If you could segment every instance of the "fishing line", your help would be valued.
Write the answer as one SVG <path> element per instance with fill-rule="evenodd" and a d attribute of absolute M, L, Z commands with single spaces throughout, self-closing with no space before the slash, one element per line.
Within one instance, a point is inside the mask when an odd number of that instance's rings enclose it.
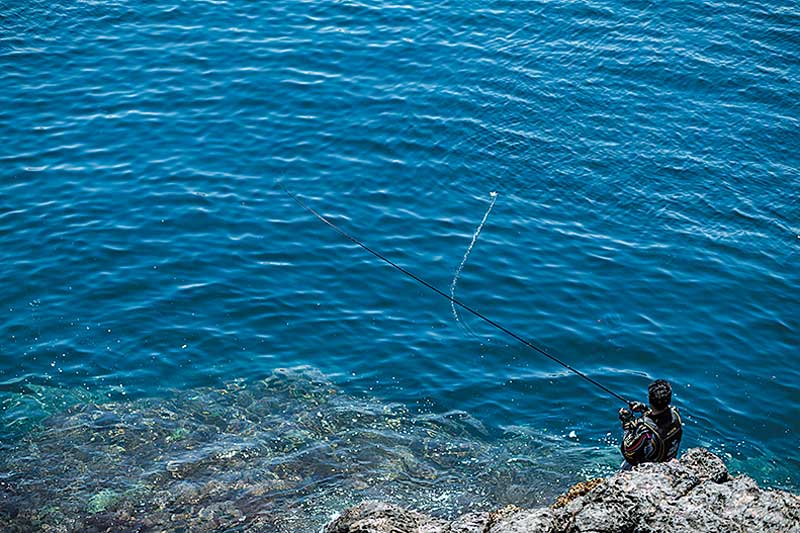
<path fill-rule="evenodd" d="M 537 346 L 467 305 L 452 297 L 426 281 L 367 246 L 357 239 L 338 227 L 332 222 L 302 201 L 281 184 L 280 185 L 286 194 L 290 197 L 300 206 L 311 213 L 317 218 L 338 233 L 374 256 L 443 297 L 482 320 L 510 336 L 521 343 L 562 366 L 616 398 L 629 405 L 633 403 L 610 389 L 541 348 Z"/>
<path fill-rule="evenodd" d="M 494 206 L 497 199 L 498 193 L 494 191 L 490 193 L 491 201 L 489 206 L 476 230 L 459 266 L 456 271 L 450 287 L 451 307 L 456 322 L 460 322 L 459 315 L 456 306 L 454 302 L 456 285 L 461 273 L 472 250 Z M 466 330 L 474 336 L 474 334 L 465 322 L 463 324 Z"/>

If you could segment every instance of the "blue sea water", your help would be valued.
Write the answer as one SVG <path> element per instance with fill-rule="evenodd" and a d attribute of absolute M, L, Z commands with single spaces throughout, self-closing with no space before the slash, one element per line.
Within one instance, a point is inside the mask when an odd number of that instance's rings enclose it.
<path fill-rule="evenodd" d="M 505 461 L 556 491 L 589 476 L 609 473 L 618 463 L 618 400 L 466 313 L 455 319 L 448 301 L 390 268 L 326 227 L 284 194 L 283 186 L 368 245 L 447 292 L 495 190 L 498 198 L 459 276 L 456 297 L 625 396 L 644 400 L 651 379 L 668 378 L 686 423 L 684 447 L 706 446 L 724 455 L 731 468 L 770 486 L 799 490 L 800 292 L 800 10 L 794 2 L 447 1 L 85 1 L 0 1 L 0 428 L 7 457 L 24 457 L 46 438 L 57 450 L 65 419 L 99 405 L 126 430 L 124 413 L 174 404 L 179 397 L 282 376 L 290 383 L 313 381 L 344 395 L 334 411 L 398 409 L 397 420 L 469 420 L 457 433 L 465 449 L 479 449 L 483 466 Z M 478 502 L 527 504 L 538 496 L 508 491 L 451 466 L 432 471 L 453 481 L 449 499 L 432 500 L 432 511 L 455 512 Z M 331 494 L 311 524 L 362 494 L 340 477 L 322 476 L 302 498 Z M 52 457 L 39 456 L 39 468 L 26 470 L 7 459 L 0 480 L 17 485 L 56 479 Z M 386 499 L 425 493 L 431 482 L 386 476 L 369 495 Z M 100 469 L 70 486 L 85 498 L 121 473 Z M 295 418 L 309 407 L 289 397 L 278 409 Z M 401 446 L 412 447 L 422 436 L 411 430 Z M 398 441 L 387 441 L 384 454 L 397 454 Z M 284 512 L 300 500 L 287 497 Z"/>

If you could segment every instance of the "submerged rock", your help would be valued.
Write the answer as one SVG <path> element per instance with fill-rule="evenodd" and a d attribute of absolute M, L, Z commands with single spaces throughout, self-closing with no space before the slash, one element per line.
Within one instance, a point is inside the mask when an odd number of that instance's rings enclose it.
<path fill-rule="evenodd" d="M 584 483 L 570 491 L 551 507 L 534 509 L 505 508 L 495 512 L 467 514 L 454 521 L 447 521 L 381 502 L 365 502 L 348 509 L 326 527 L 325 533 L 456 533 L 589 532 L 634 532 L 727 531 L 800 532 L 800 497 L 784 491 L 762 489 L 748 476 L 731 477 L 721 459 L 705 449 L 695 448 L 687 451 L 679 461 L 643 465 L 627 472 L 619 472 L 605 479 Z"/>
<path fill-rule="evenodd" d="M 248 531 L 276 533 L 318 533 L 335 511 L 362 500 L 388 498 L 409 508 L 455 515 L 498 508 L 512 502 L 527 507 L 543 505 L 586 471 L 599 472 L 612 465 L 604 456 L 617 450 L 590 450 L 526 428 L 506 428 L 502 439 L 489 438 L 479 422 L 464 412 L 439 413 L 411 412 L 407 407 L 349 395 L 338 390 L 318 372 L 303 367 L 277 370 L 264 380 L 235 380 L 217 387 L 177 391 L 165 397 L 101 402 L 94 398 L 61 407 L 35 426 L 0 442 L 0 531 L 84 532 L 89 531 Z M 61 406 L 64 394 L 42 388 L 39 400 L 53 396 Z M 466 517 L 458 527 L 469 532 L 471 521 L 482 517 Z"/>

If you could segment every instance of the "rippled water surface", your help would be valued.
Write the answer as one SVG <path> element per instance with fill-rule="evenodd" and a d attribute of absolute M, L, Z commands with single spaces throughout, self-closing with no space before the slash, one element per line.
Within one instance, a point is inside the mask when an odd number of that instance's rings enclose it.
<path fill-rule="evenodd" d="M 617 400 L 463 311 L 455 317 L 449 302 L 390 268 L 326 227 L 284 194 L 284 186 L 346 230 L 447 293 L 460 269 L 455 296 L 621 394 L 643 400 L 649 380 L 667 377 L 686 421 L 684 447 L 705 445 L 725 455 L 732 469 L 772 486 L 798 490 L 800 279 L 800 10 L 793 2 L 430 2 L 60 1 L 0 2 L 0 447 L 0 517 L 23 530 L 53 523 L 64 529 L 170 527 L 314 531 L 340 507 L 367 497 L 403 501 L 443 515 L 504 504 L 539 505 L 574 481 L 611 472 L 618 462 Z M 475 236 L 496 191 L 498 195 L 479 236 Z"/>

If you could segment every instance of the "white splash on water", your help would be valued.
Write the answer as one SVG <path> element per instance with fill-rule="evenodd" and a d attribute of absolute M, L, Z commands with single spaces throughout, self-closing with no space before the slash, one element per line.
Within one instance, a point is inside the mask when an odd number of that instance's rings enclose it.
<path fill-rule="evenodd" d="M 495 191 L 490 192 L 491 201 L 489 206 L 476 230 L 468 247 L 456 271 L 450 287 L 450 294 L 451 298 L 455 299 L 455 290 L 457 282 L 469 256 L 496 202 L 498 193 Z M 451 299 L 451 308 L 456 322 L 460 322 L 460 318 L 454 302 Z"/>

